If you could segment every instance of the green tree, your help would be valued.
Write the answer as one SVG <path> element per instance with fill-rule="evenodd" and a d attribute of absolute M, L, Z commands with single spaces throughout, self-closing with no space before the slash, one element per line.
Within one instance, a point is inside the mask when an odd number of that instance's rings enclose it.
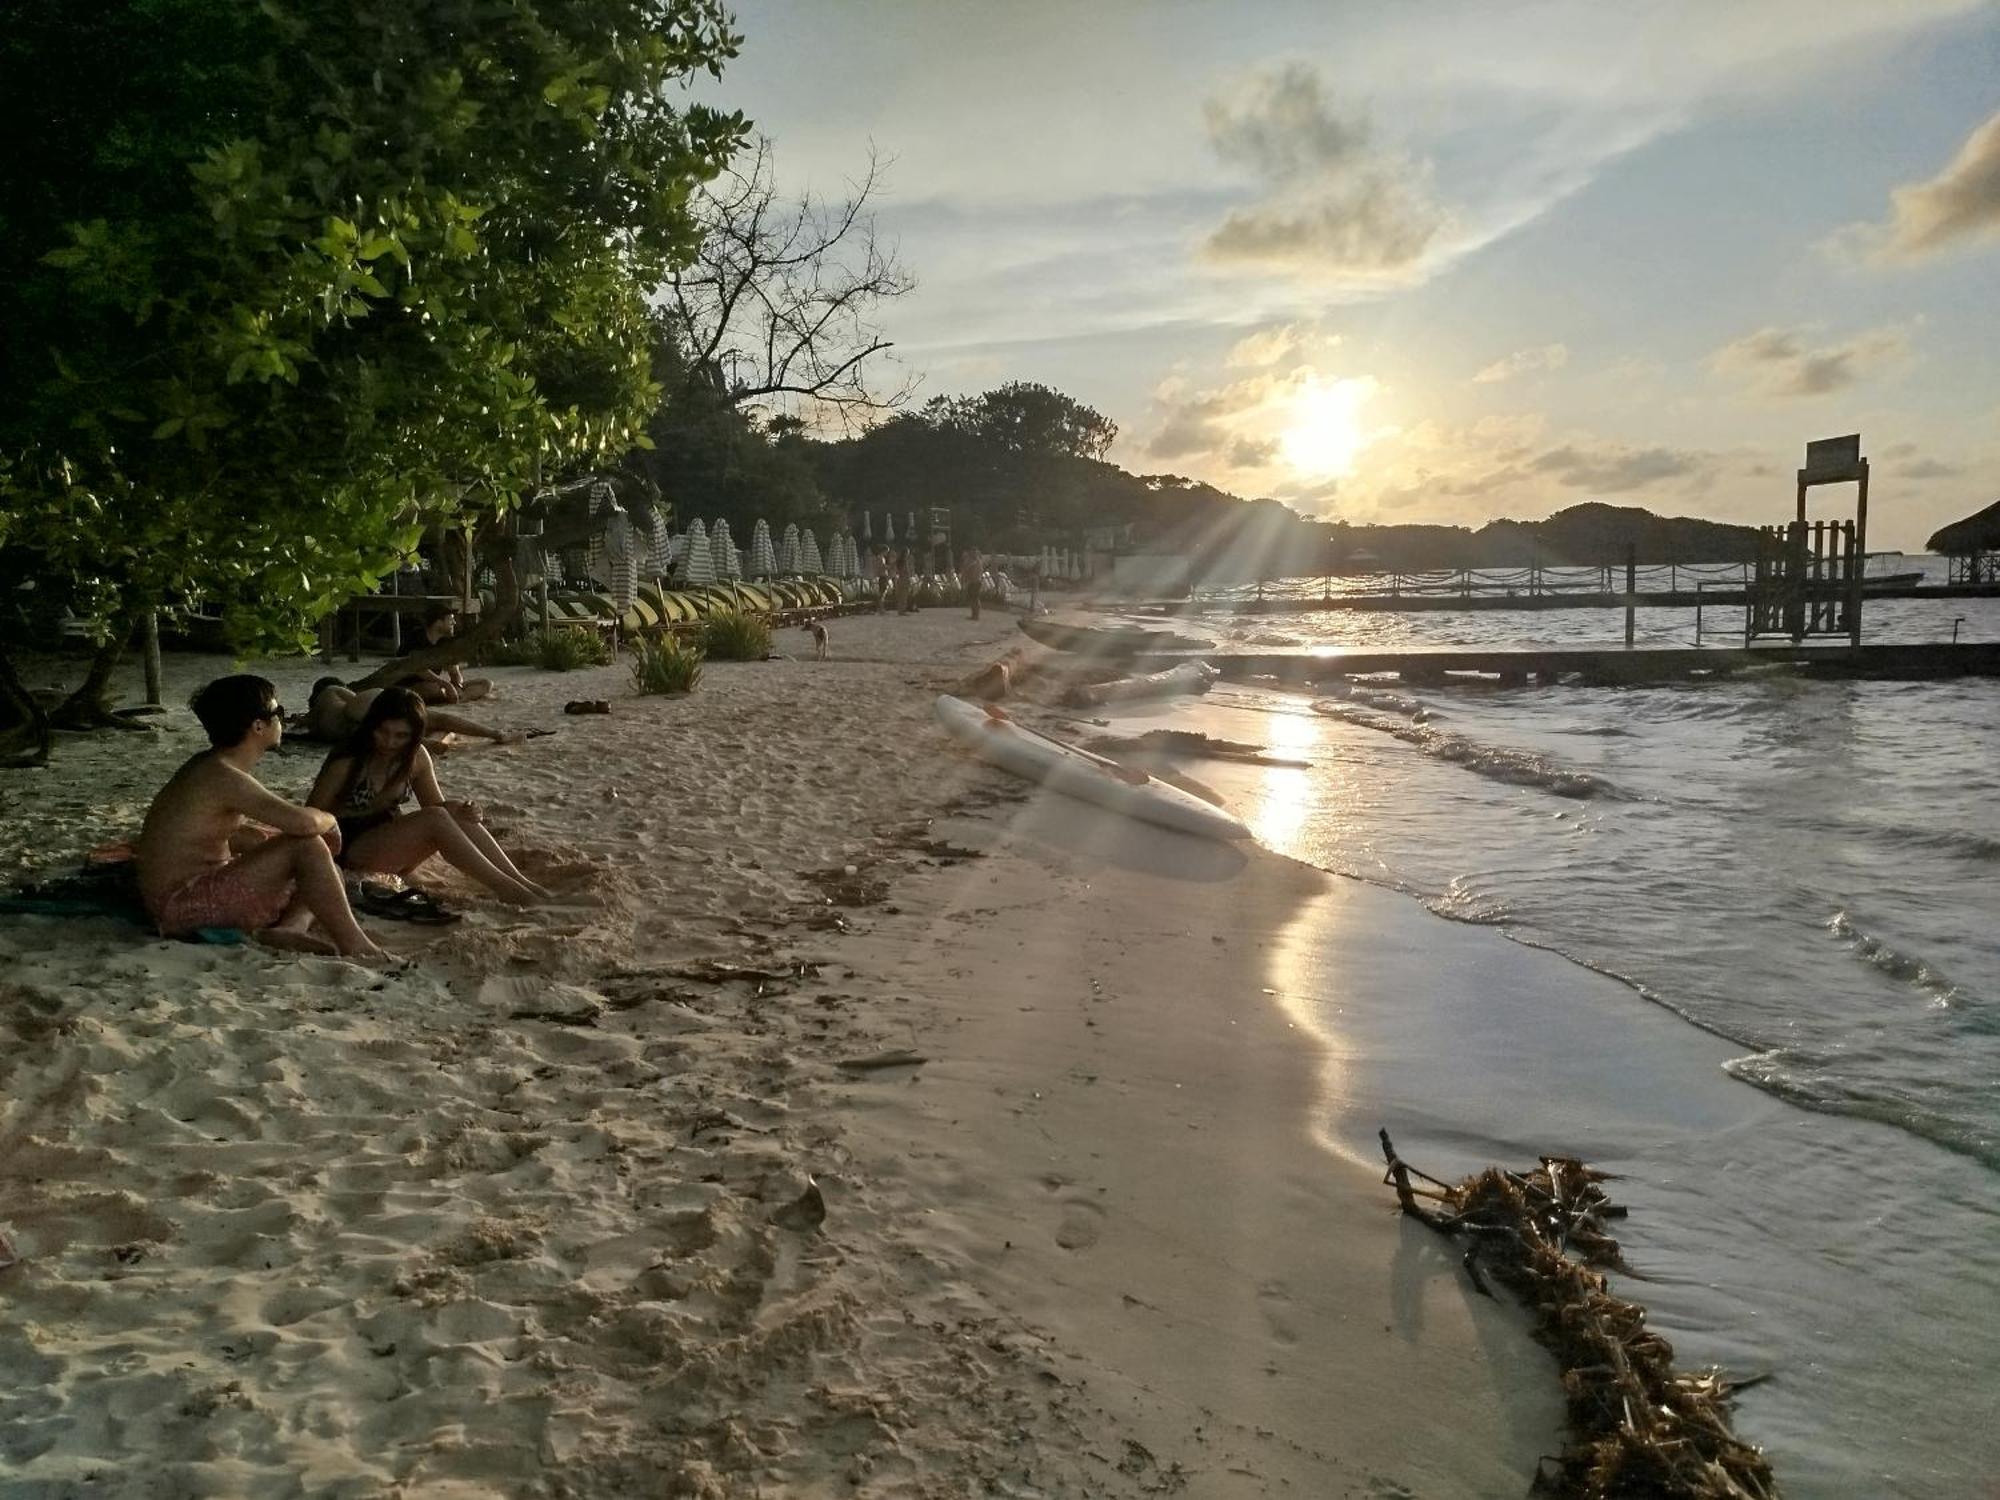
<path fill-rule="evenodd" d="M 114 651 L 141 610 L 169 602 L 220 601 L 243 644 L 300 640 L 312 621 L 394 565 L 436 519 L 502 516 L 541 476 L 615 457 L 638 442 L 658 398 L 647 297 L 696 247 L 688 195 L 731 157 L 746 129 L 740 117 L 677 101 L 675 86 L 731 57 L 738 43 L 717 0 L 130 0 L 80 8 L 68 0 L 15 0 L 0 35 L 0 237 L 10 265 L 0 304 L 0 582 L 38 579 L 37 597 L 93 618 Z"/>
<path fill-rule="evenodd" d="M 1115 423 L 1095 410 L 1050 387 L 1033 382 L 1013 382 L 976 396 L 931 403 L 926 409 L 940 425 L 954 427 L 990 445 L 1022 454 L 1100 460 L 1118 435 Z"/>

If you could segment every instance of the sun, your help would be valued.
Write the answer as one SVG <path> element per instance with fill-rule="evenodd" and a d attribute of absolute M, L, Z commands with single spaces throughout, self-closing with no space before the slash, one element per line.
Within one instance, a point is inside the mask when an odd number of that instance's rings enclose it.
<path fill-rule="evenodd" d="M 1373 437 L 1361 427 L 1360 409 L 1375 392 L 1377 383 L 1367 377 L 1326 381 L 1315 378 L 1302 385 L 1290 399 L 1287 424 L 1279 439 L 1279 454 L 1293 470 L 1303 475 L 1337 477 L 1350 474 L 1357 456 Z"/>

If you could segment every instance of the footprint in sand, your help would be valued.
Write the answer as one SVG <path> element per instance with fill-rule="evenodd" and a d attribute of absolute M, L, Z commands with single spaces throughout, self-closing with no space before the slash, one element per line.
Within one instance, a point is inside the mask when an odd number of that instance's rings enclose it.
<path fill-rule="evenodd" d="M 1292 1345 L 1298 1341 L 1296 1320 L 1289 1291 L 1281 1281 L 1267 1280 L 1259 1286 L 1257 1294 L 1259 1308 L 1272 1339 L 1281 1345 Z"/>
<path fill-rule="evenodd" d="M 1082 1250 L 1092 1247 L 1101 1237 L 1105 1215 L 1103 1209 L 1093 1203 L 1082 1200 L 1070 1200 L 1064 1203 L 1055 1234 L 1057 1245 L 1069 1250 Z"/>

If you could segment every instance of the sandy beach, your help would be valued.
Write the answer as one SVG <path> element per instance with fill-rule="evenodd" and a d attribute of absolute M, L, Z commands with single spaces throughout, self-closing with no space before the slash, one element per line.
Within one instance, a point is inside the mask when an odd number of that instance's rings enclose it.
<path fill-rule="evenodd" d="M 633 698 L 622 666 L 563 676 L 502 669 L 488 719 L 557 734 L 444 758 L 446 793 L 475 798 L 526 869 L 563 893 L 550 911 L 503 909 L 434 868 L 424 881 L 468 913 L 457 927 L 370 926 L 418 967 L 389 977 L 337 961 L 168 942 L 108 919 L 0 922 L 0 1212 L 21 1260 L 0 1274 L 0 1494 L 61 1495 L 1440 1495 L 1520 1492 L 1558 1420 L 1553 1378 L 1513 1314 L 1470 1296 L 1451 1256 L 1397 1219 L 1372 1170 L 1322 1145 L 1314 1101 L 1331 1053 L 1283 1005 L 1297 916 L 1338 882 L 1259 849 L 1215 846 L 1089 814 L 953 753 L 929 719 L 934 693 L 1014 641 L 1011 617 L 840 620 L 831 660 L 712 666 L 692 697 Z M 179 708 L 155 735 L 66 739 L 52 768 L 0 780 L 0 859 L 10 876 L 62 866 L 136 825 L 150 792 L 200 738 Z M 260 768 L 275 789 L 300 795 L 321 751 L 295 745 Z M 221 658 L 170 657 L 169 702 L 228 666 Z M 300 703 L 317 662 L 257 665 Z M 560 703 L 605 696 L 611 716 L 565 720 Z"/>

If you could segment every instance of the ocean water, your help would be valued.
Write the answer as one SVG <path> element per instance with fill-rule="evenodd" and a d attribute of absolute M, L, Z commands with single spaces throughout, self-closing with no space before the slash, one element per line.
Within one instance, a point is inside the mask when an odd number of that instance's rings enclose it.
<path fill-rule="evenodd" d="M 1402 1150 L 1458 1168 L 1572 1149 L 1626 1175 L 1628 1256 L 1650 1280 L 1630 1288 L 1687 1361 L 1773 1377 L 1742 1396 L 1739 1427 L 1770 1451 L 1791 1496 L 2000 1496 L 2000 1134 L 2000 682 L 1834 683 L 1749 674 L 1716 684 L 1647 688 L 1364 688 L 1315 695 L 1230 686 L 1154 717 L 1257 741 L 1313 762 L 1310 770 L 1228 771 L 1216 781 L 1266 844 L 1320 867 L 1398 889 L 1443 918 L 1558 955 L 1589 974 L 1583 1013 L 1529 996 L 1496 997 L 1491 1013 L 1396 1018 L 1329 1017 L 1329 1030 L 1360 1036 L 1360 1060 L 1346 1068 L 1351 1149 L 1372 1154 L 1374 1116 L 1434 1090 Z M 1222 649 L 1621 643 L 1624 620 L 1615 610 L 1543 613 L 1301 614 L 1183 619 Z M 1872 601 L 1864 611 L 1871 640 L 1998 639 L 2000 601 Z M 1691 644 L 1689 611 L 1641 612 L 1639 644 Z M 1530 1076 L 1512 1098 L 1463 1084 L 1510 1070 Z M 1709 613 L 1708 638 L 1727 643 L 1735 610 Z M 1661 1040 L 1660 1017 L 1677 1017 L 1687 1045 Z M 1370 1035 L 1398 1066 L 1369 1070 Z"/>

